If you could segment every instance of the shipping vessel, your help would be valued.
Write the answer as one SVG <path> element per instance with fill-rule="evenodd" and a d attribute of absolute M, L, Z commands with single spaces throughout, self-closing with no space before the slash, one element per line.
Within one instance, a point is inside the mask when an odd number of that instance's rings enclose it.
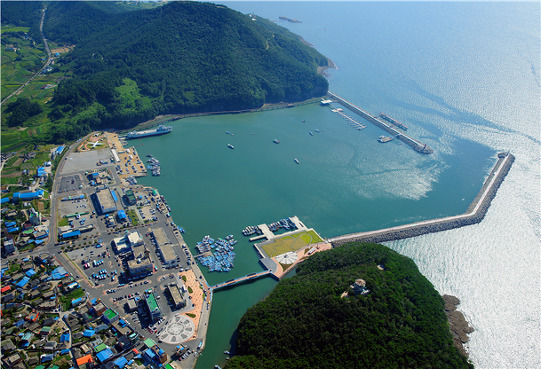
<path fill-rule="evenodd" d="M 386 143 L 392 141 L 393 139 L 392 137 L 384 136 L 383 135 L 378 138 L 378 142 L 382 143 Z"/>
<path fill-rule="evenodd" d="M 152 136 L 161 135 L 169 133 L 173 130 L 171 126 L 160 125 L 155 129 L 146 130 L 142 131 L 133 131 L 129 132 L 126 136 L 126 139 L 134 139 Z"/>

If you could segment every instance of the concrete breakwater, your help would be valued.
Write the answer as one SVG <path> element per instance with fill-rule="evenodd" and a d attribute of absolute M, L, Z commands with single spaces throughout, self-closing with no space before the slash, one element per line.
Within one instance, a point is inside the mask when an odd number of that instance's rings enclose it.
<path fill-rule="evenodd" d="M 410 224 L 372 231 L 350 234 L 331 238 L 327 240 L 335 247 L 354 241 L 379 243 L 409 238 L 425 234 L 443 231 L 478 223 L 483 219 L 499 187 L 510 169 L 515 158 L 511 153 L 499 153 L 497 162 L 484 183 L 480 191 L 469 206 L 466 212 L 459 215 L 418 222 Z"/>
<path fill-rule="evenodd" d="M 380 120 L 358 107 L 349 102 L 348 101 L 329 91 L 328 90 L 328 95 L 331 99 L 336 101 L 343 105 L 343 106 L 356 113 L 368 121 L 379 127 L 394 136 L 398 139 L 412 147 L 416 151 L 423 154 L 429 154 L 433 153 L 433 149 L 427 146 L 427 145 L 416 140 L 390 125 Z"/>

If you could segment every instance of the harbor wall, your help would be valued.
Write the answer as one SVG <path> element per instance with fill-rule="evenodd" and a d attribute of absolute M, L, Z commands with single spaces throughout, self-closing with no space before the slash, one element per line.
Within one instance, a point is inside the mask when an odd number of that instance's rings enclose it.
<path fill-rule="evenodd" d="M 361 117 L 370 122 L 394 136 L 398 139 L 410 146 L 416 151 L 423 154 L 429 154 L 433 153 L 433 150 L 425 144 L 419 142 L 395 128 L 388 124 L 383 122 L 365 111 L 349 102 L 348 101 L 329 91 L 328 92 L 328 96 L 332 99 L 336 100 L 345 107 L 361 116 Z"/>
<path fill-rule="evenodd" d="M 376 243 L 392 241 L 414 237 L 425 234 L 438 232 L 463 227 L 481 222 L 489 208 L 492 200 L 495 196 L 498 189 L 511 167 L 515 159 L 513 155 L 508 153 L 500 153 L 496 163 L 481 189 L 470 205 L 465 213 L 459 215 L 431 220 L 374 231 L 365 232 L 346 235 L 328 239 L 332 244 L 334 248 L 353 241 Z"/>

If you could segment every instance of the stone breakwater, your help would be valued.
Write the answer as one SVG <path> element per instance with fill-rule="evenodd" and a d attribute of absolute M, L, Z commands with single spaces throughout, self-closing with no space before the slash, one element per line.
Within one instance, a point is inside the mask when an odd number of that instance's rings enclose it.
<path fill-rule="evenodd" d="M 462 214 L 454 216 L 424 221 L 380 230 L 350 234 L 327 239 L 335 247 L 354 241 L 377 243 L 385 242 L 415 237 L 420 235 L 453 229 L 481 222 L 489 208 L 490 204 L 503 180 L 509 171 L 515 158 L 512 154 L 506 153 L 499 153 L 497 162 L 477 195 L 469 206 L 466 212 Z"/>

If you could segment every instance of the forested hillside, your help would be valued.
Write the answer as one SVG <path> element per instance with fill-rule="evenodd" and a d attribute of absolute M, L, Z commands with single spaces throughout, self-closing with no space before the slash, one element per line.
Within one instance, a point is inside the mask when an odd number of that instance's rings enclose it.
<path fill-rule="evenodd" d="M 282 281 L 266 299 L 248 310 L 240 322 L 237 339 L 237 355 L 228 362 L 227 369 L 250 368 L 288 369 L 303 368 L 470 368 L 474 367 L 454 348 L 445 313 L 443 300 L 427 279 L 421 275 L 413 261 L 381 245 L 352 243 L 346 246 L 316 254 L 299 265 L 296 276 Z M 352 293 L 351 285 L 359 278 L 363 278 L 369 291 L 366 295 Z M 349 296 L 341 297 L 346 290 Z"/>
<path fill-rule="evenodd" d="M 49 3 L 44 28 L 47 38 L 57 45 L 75 45 L 72 51 L 57 62 L 53 69 L 68 72 L 70 77 L 60 82 L 50 103 L 45 106 L 45 112 L 52 123 L 48 138 L 54 141 L 72 139 L 91 130 L 111 127 L 124 128 L 165 113 L 213 112 L 257 108 L 267 103 L 300 101 L 327 93 L 328 84 L 324 77 L 317 74 L 317 67 L 327 65 L 327 59 L 312 48 L 303 44 L 298 37 L 285 29 L 261 18 L 254 19 L 221 5 L 195 2 L 172 2 L 152 9 L 121 11 L 122 6 L 116 3 L 63 1 Z"/>

